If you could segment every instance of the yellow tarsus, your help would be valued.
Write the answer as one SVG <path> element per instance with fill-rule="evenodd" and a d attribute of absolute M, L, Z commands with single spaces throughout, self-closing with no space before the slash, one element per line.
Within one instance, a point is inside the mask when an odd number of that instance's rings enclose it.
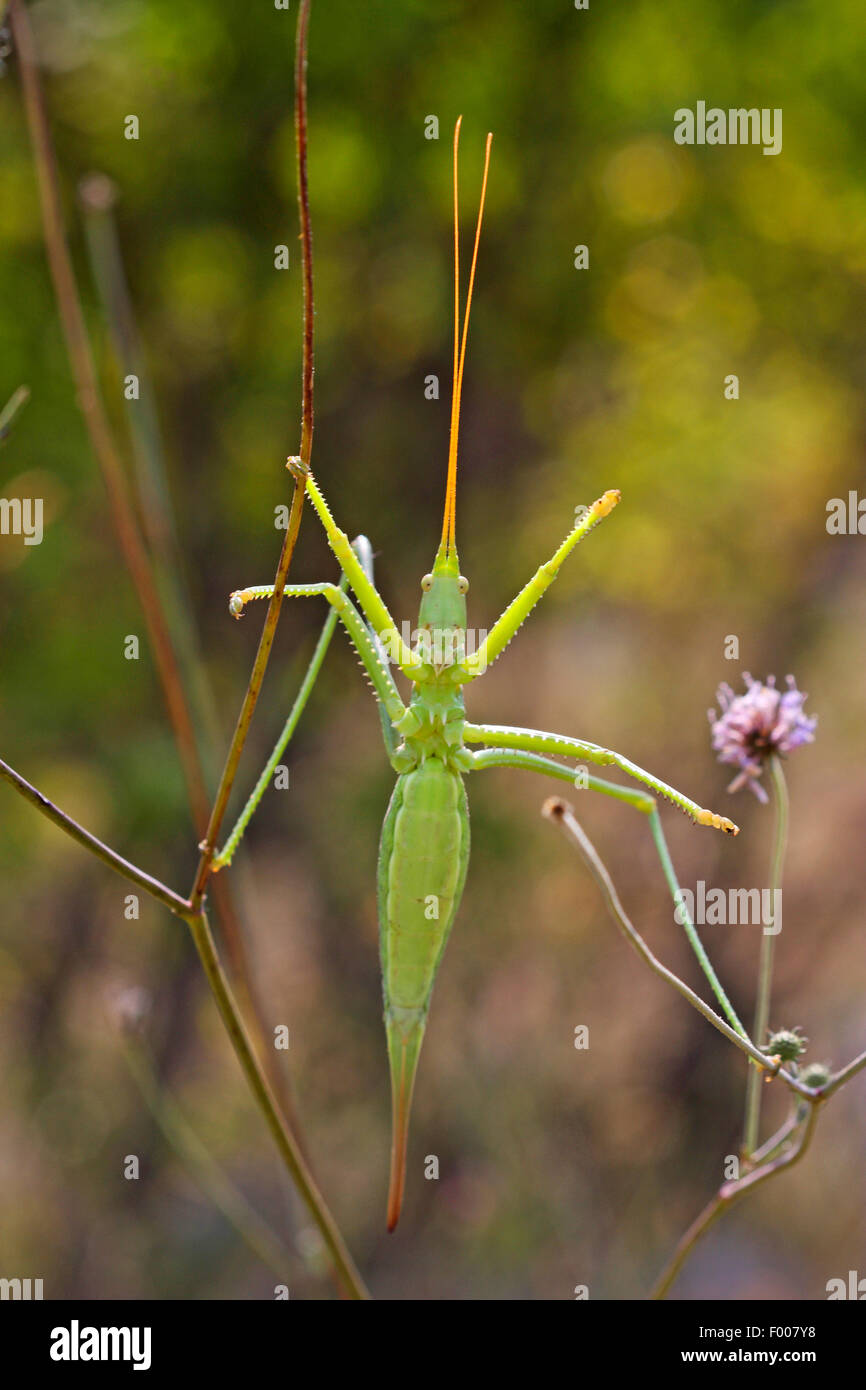
<path fill-rule="evenodd" d="M 594 502 L 591 509 L 593 513 L 598 519 L 602 519 L 608 516 L 621 499 L 621 492 L 617 489 L 612 489 L 606 491 L 603 495 Z"/>
<path fill-rule="evenodd" d="M 739 834 L 739 827 L 730 820 L 707 809 L 702 809 L 695 818 L 698 824 L 719 829 L 729 834 L 735 835 Z"/>

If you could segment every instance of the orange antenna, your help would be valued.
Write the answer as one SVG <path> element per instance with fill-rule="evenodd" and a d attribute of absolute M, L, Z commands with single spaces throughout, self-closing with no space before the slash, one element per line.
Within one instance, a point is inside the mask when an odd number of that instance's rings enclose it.
<path fill-rule="evenodd" d="M 457 385 L 459 361 L 459 193 L 458 180 L 459 138 L 462 121 L 461 114 L 455 124 L 453 144 L 453 217 L 454 239 L 454 333 L 450 441 L 456 441 L 459 428 L 459 421 L 457 397 Z M 450 514 L 453 503 L 451 464 L 451 456 L 453 450 L 456 482 L 456 442 L 453 447 L 449 444 L 449 463 L 441 547 L 448 548 Z"/>
<path fill-rule="evenodd" d="M 458 152 L 462 115 L 456 122 L 454 136 L 454 356 L 449 452 L 445 505 L 441 546 L 451 552 L 455 552 L 456 494 L 457 457 L 459 431 L 460 409 L 470 313 L 488 178 L 492 133 L 487 136 L 483 176 L 463 325 L 462 340 L 458 345 L 459 297 L 459 232 L 458 209 Z"/>

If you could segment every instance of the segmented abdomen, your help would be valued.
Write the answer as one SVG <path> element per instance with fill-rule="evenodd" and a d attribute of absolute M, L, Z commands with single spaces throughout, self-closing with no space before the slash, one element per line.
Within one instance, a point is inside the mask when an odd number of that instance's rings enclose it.
<path fill-rule="evenodd" d="M 437 969 L 462 893 L 469 853 L 469 825 L 465 791 L 460 775 L 431 757 L 414 770 L 398 778 L 383 828 L 379 868 L 379 898 L 382 964 L 386 1014 L 407 1022 L 420 1011 L 426 1012 Z"/>

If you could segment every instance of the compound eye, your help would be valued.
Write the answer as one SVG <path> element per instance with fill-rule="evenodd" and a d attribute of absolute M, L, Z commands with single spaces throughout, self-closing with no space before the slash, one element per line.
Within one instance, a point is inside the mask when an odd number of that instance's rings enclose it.
<path fill-rule="evenodd" d="M 461 576 L 458 579 L 458 589 L 459 593 L 464 595 L 468 592 L 469 586 L 469 581 L 465 577 Z"/>
<path fill-rule="evenodd" d="M 433 575 L 428 573 L 422 577 L 421 586 L 422 591 L 427 592 L 432 588 L 433 580 Z"/>

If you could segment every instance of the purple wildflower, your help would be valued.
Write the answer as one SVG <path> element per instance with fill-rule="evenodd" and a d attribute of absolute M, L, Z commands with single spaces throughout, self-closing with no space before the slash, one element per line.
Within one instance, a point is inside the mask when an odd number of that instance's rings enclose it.
<path fill-rule="evenodd" d="M 768 759 L 773 753 L 786 754 L 806 743 L 813 741 L 817 718 L 804 716 L 803 706 L 807 696 L 798 690 L 793 676 L 787 676 L 787 691 L 781 692 L 775 688 L 775 676 L 769 676 L 765 685 L 744 672 L 743 677 L 747 687 L 745 694 L 735 695 L 728 683 L 722 683 L 716 692 L 722 714 L 709 710 L 713 746 L 720 762 L 736 765 L 741 770 L 727 789 L 732 793 L 748 785 L 763 803 L 768 801 L 767 793 L 758 780 Z"/>

